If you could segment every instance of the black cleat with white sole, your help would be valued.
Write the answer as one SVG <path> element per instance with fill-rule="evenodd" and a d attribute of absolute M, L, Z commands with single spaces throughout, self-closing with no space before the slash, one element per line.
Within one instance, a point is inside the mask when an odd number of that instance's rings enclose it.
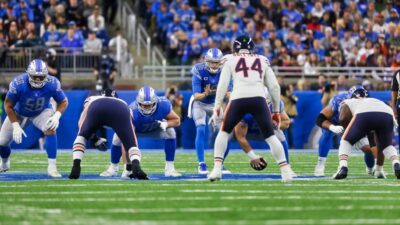
<path fill-rule="evenodd" d="M 81 171 L 80 162 L 82 161 L 79 159 L 75 159 L 73 162 L 73 166 L 71 170 L 71 172 L 69 176 L 69 179 L 79 179 Z"/>
<path fill-rule="evenodd" d="M 132 161 L 132 173 L 129 177 L 132 179 L 146 180 L 150 180 L 149 179 L 146 173 L 141 169 L 139 160 L 136 160 L 136 159 Z"/>
<path fill-rule="evenodd" d="M 333 179 L 345 179 L 347 177 L 348 173 L 348 168 L 343 166 L 342 166 L 338 172 L 334 175 Z"/>

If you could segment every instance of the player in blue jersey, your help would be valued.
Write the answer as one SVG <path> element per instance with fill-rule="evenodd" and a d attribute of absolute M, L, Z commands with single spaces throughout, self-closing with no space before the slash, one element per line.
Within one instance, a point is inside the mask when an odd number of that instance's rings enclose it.
<path fill-rule="evenodd" d="M 9 158 L 11 151 L 9 145 L 13 139 L 15 143 L 20 144 L 26 135 L 23 128 L 28 122 L 32 122 L 34 126 L 43 132 L 45 136 L 45 146 L 48 157 L 48 175 L 51 177 L 61 177 L 57 170 L 56 163 L 57 141 L 56 131 L 58 127 L 60 117 L 68 105 L 68 101 L 61 88 L 60 82 L 54 76 L 48 76 L 48 72 L 46 64 L 41 59 L 35 59 L 29 65 L 25 73 L 14 78 L 10 84 L 8 92 L 5 101 L 4 106 L 7 116 L 0 130 L 0 155 L 2 159 L 0 167 L 0 172 L 4 172 L 10 169 L 10 164 Z M 55 100 L 57 104 L 55 113 L 52 108 L 50 102 L 51 97 Z"/>
<path fill-rule="evenodd" d="M 322 128 L 322 135 L 319 141 L 319 156 L 317 164 L 315 168 L 314 175 L 317 176 L 324 176 L 326 159 L 328 154 L 331 147 L 332 139 L 334 135 L 340 135 L 344 131 L 343 127 L 339 125 L 339 109 L 341 104 L 344 100 L 348 99 L 357 88 L 357 87 L 361 85 L 357 85 L 350 89 L 348 93 L 340 93 L 336 95 L 330 100 L 329 105 L 324 108 L 321 112 L 317 118 L 316 124 Z M 367 138 L 363 138 L 353 146 L 357 149 L 363 150 L 365 154 L 364 158 L 367 168 L 366 168 L 368 173 L 371 174 L 373 173 L 373 168 L 375 164 L 375 158 L 370 146 Z"/>
<path fill-rule="evenodd" d="M 223 58 L 222 52 L 216 48 L 212 48 L 207 51 L 204 62 L 194 65 L 191 71 L 192 75 L 192 85 L 193 95 L 191 99 L 191 103 L 189 105 L 189 117 L 193 118 L 196 126 L 196 133 L 195 146 L 197 154 L 197 158 L 199 163 L 198 172 L 201 174 L 207 174 L 208 172 L 204 157 L 205 142 L 204 141 L 206 130 L 206 118 L 212 116 L 215 99 L 216 89 L 219 81 L 221 69 L 220 68 Z M 222 120 L 221 120 L 214 126 L 219 127 Z"/>
<path fill-rule="evenodd" d="M 129 104 L 133 114 L 133 122 L 136 134 L 140 137 L 152 137 L 162 139 L 164 140 L 165 159 L 166 161 L 164 174 L 168 177 L 177 177 L 182 175 L 175 170 L 174 163 L 176 144 L 176 135 L 174 127 L 180 126 L 180 117 L 172 110 L 172 106 L 169 100 L 164 97 L 157 96 L 153 88 L 145 86 L 139 90 L 139 92 L 135 102 Z M 100 174 L 100 176 L 117 176 L 118 172 L 118 166 L 121 156 L 121 143 L 117 135 L 114 135 L 111 150 L 111 164 L 107 170 Z M 128 177 L 130 173 L 130 166 L 127 164 L 126 169 L 122 174 L 122 178 Z"/>
<path fill-rule="evenodd" d="M 257 155 L 251 147 L 247 140 L 246 135 L 250 139 L 263 140 L 260 130 L 258 125 L 251 114 L 246 114 L 242 120 L 242 121 L 237 124 L 234 129 L 236 139 L 251 161 L 252 168 L 258 169 L 256 168 L 262 168 L 263 165 L 259 165 L 266 163 L 261 156 Z M 280 108 L 279 112 L 281 117 L 281 122 L 279 128 L 275 127 L 274 132 L 277 137 L 283 146 L 287 162 L 289 163 L 288 144 L 285 136 L 282 129 L 287 129 L 290 125 L 290 119 L 284 110 L 284 105 L 282 101 L 280 103 Z M 267 96 L 267 104 L 271 112 L 272 110 L 272 103 Z M 292 170 L 291 172 L 293 177 L 297 176 Z"/>

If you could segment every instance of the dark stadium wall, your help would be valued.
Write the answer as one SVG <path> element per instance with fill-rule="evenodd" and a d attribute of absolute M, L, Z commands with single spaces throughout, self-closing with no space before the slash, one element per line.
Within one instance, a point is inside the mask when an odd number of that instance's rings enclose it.
<path fill-rule="evenodd" d="M 315 91 L 302 91 L 300 92 L 295 92 L 299 99 L 297 105 L 299 114 L 295 119 L 293 125 L 293 140 L 294 148 L 303 148 L 309 137 L 311 131 L 315 125 L 315 119 L 319 113 L 322 107 L 320 102 L 321 94 Z M 58 138 L 58 145 L 59 149 L 70 149 L 75 138 L 78 130 L 77 124 L 80 116 L 85 98 L 92 93 L 89 91 L 65 91 L 69 101 L 69 105 L 65 113 L 61 118 L 59 128 L 57 132 Z M 193 120 L 186 117 L 186 114 L 181 124 L 182 132 L 182 144 L 184 149 L 194 149 L 195 135 L 196 130 Z M 30 124 L 26 129 L 27 136 L 20 145 L 12 144 L 12 148 L 16 149 L 29 148 L 37 148 L 37 139 L 41 136 L 41 132 Z M 139 147 L 143 149 L 159 149 L 163 148 L 163 141 L 155 141 L 150 138 L 139 138 Z M 138 91 L 117 91 L 120 98 L 130 104 L 135 98 Z M 371 91 L 370 95 L 386 102 L 390 101 L 390 92 L 386 91 L 385 92 Z M 185 109 L 187 108 L 192 91 L 180 91 L 184 98 L 183 104 Z M 259 141 L 250 141 L 254 148 L 264 148 L 266 144 Z M 107 137 L 111 144 L 112 130 L 108 129 Z M 230 144 L 232 149 L 240 147 L 235 141 Z M 214 144 L 207 139 L 206 140 L 210 149 Z M 164 95 L 163 90 L 156 93 L 160 96 Z"/>

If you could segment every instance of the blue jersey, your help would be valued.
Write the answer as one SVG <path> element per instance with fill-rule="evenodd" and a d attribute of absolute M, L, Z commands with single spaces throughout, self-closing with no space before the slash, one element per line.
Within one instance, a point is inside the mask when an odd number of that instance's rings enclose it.
<path fill-rule="evenodd" d="M 199 63 L 193 66 L 192 71 L 191 69 L 192 77 L 192 86 L 193 94 L 198 93 L 203 93 L 207 85 L 210 85 L 211 90 L 216 90 L 220 77 L 220 71 L 214 74 L 209 72 L 206 67 L 206 63 L 204 61 L 203 63 Z M 206 97 L 201 100 L 200 101 L 206 104 L 210 104 L 215 102 L 215 94 Z"/>
<path fill-rule="evenodd" d="M 242 120 L 241 122 L 243 122 L 247 124 L 248 126 L 248 133 L 258 133 L 260 131 L 257 123 L 254 119 L 252 115 L 250 114 L 246 114 Z M 284 108 L 284 104 L 283 101 L 280 101 L 280 104 L 279 113 L 283 112 Z M 270 102 L 268 102 L 268 106 L 271 113 L 272 111 L 272 103 Z"/>
<path fill-rule="evenodd" d="M 342 102 L 344 100 L 348 98 L 347 95 L 348 97 L 347 93 L 339 93 L 332 98 L 329 103 L 329 107 L 332 109 L 333 113 L 333 114 L 332 118 L 330 122 L 334 124 L 334 125 L 338 125 L 339 123 L 339 109 Z"/>
<path fill-rule="evenodd" d="M 165 119 L 167 116 L 172 110 L 172 106 L 169 100 L 164 97 L 159 97 L 159 100 L 156 109 L 154 113 L 148 116 L 143 115 L 139 110 L 137 106 L 138 105 L 136 101 L 132 102 L 129 107 L 132 109 L 133 115 L 133 123 L 135 127 L 135 131 L 139 133 L 142 133 L 151 132 L 155 130 L 159 129 L 159 125 L 157 121 L 157 120 L 161 121 Z"/>
<path fill-rule="evenodd" d="M 8 99 L 15 103 L 14 110 L 20 115 L 26 117 L 33 117 L 38 115 L 47 108 L 51 108 L 50 99 L 52 98 L 58 103 L 59 103 L 67 98 L 61 88 L 60 82 L 56 78 L 52 76 L 47 76 L 46 80 L 46 84 L 41 88 L 33 88 L 29 83 L 29 78 L 28 74 L 22 74 L 13 79 L 9 86 L 9 90 L 7 94 Z"/>

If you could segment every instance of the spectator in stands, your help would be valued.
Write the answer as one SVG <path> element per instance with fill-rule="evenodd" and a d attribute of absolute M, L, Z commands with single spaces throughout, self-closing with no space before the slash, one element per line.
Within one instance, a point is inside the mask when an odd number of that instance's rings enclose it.
<path fill-rule="evenodd" d="M 347 57 L 349 53 L 350 54 L 352 49 L 356 44 L 355 40 L 351 37 L 351 32 L 350 30 L 346 30 L 344 33 L 344 37 L 340 42 L 340 46 L 341 48 L 344 52 L 344 56 Z"/>
<path fill-rule="evenodd" d="M 50 4 L 48 8 L 46 9 L 45 10 L 45 15 L 55 19 L 56 15 L 56 8 L 58 4 L 57 5 L 57 0 L 49 0 L 49 4 Z"/>
<path fill-rule="evenodd" d="M 61 42 L 61 47 L 64 48 L 65 53 L 76 53 L 80 52 L 82 47 L 83 47 L 83 43 L 82 39 L 75 35 L 75 31 L 74 27 L 70 25 L 68 29 Z"/>
<path fill-rule="evenodd" d="M 110 40 L 109 44 L 108 45 L 109 49 L 114 53 L 114 59 L 118 65 L 118 67 L 119 71 L 123 74 L 126 72 L 122 70 L 124 64 L 127 62 L 128 58 L 128 43 L 126 39 L 123 36 L 122 32 L 120 28 L 116 28 L 116 36 Z"/>
<path fill-rule="evenodd" d="M 391 64 L 392 65 L 390 65 L 393 71 L 399 70 L 400 68 L 400 53 L 398 54 L 394 57 L 394 59 Z"/>
<path fill-rule="evenodd" d="M 103 0 L 102 3 L 102 14 L 106 23 L 112 25 L 114 24 L 114 22 L 118 7 L 118 1 L 114 0 Z"/>
<path fill-rule="evenodd" d="M 192 38 L 189 45 L 186 45 L 185 48 L 182 58 L 182 63 L 185 64 L 190 64 L 197 63 L 201 56 L 204 48 L 203 49 L 197 38 Z M 206 50 L 208 50 L 207 47 Z"/>
<path fill-rule="evenodd" d="M 85 53 L 101 53 L 102 48 L 102 44 L 101 40 L 96 37 L 96 33 L 94 31 L 90 30 L 88 33 L 88 37 L 84 42 L 83 49 Z"/>
<path fill-rule="evenodd" d="M 196 16 L 197 20 L 200 21 L 201 24 L 206 25 L 209 18 L 215 14 L 215 11 L 208 5 L 206 1 L 211 2 L 216 2 L 213 0 L 197 0 L 199 1 L 203 1 L 203 2 L 200 6 L 199 4 L 200 9 L 201 10 L 197 11 Z"/>
<path fill-rule="evenodd" d="M 11 21 L 9 26 L 9 30 L 6 34 L 7 45 L 10 46 L 14 45 L 20 38 L 21 40 L 22 35 L 18 28 L 17 23 L 16 21 Z"/>
<path fill-rule="evenodd" d="M 185 30 L 189 30 L 192 26 L 196 18 L 195 12 L 193 10 L 189 5 L 189 1 L 187 0 L 183 0 L 182 2 L 179 10 L 177 10 L 176 15 L 178 15 L 181 19 L 182 22 L 185 27 Z"/>
<path fill-rule="evenodd" d="M 5 0 L 1 0 L 0 3 L 0 19 L 5 20 L 7 19 L 7 1 Z"/>
<path fill-rule="evenodd" d="M 181 22 L 181 17 L 178 15 L 174 15 L 173 23 L 172 23 L 167 26 L 166 35 L 168 38 L 171 35 L 176 28 L 181 30 L 183 31 L 187 31 L 187 29 L 183 22 Z"/>
<path fill-rule="evenodd" d="M 45 55 L 45 59 L 44 60 L 47 66 L 49 75 L 56 77 L 61 83 L 61 68 L 58 63 L 56 59 L 56 55 L 57 55 L 56 51 L 54 48 L 50 48 L 46 51 Z"/>
<path fill-rule="evenodd" d="M 78 27 L 83 28 L 87 27 L 87 21 L 83 14 L 84 8 L 82 4 L 77 0 L 69 0 L 68 5 L 66 9 L 66 19 L 69 21 L 74 21 Z"/>
<path fill-rule="evenodd" d="M 34 20 L 34 16 L 33 12 L 29 7 L 27 4 L 26 0 L 19 0 L 19 4 L 14 6 L 13 12 L 13 16 L 17 19 L 20 19 L 22 15 L 23 12 L 25 12 L 29 21 L 33 21 Z"/>
<path fill-rule="evenodd" d="M 58 31 L 62 33 L 63 33 L 67 32 L 68 28 L 68 24 L 65 18 L 65 16 L 59 14 L 57 15 L 56 16 L 56 24 L 55 22 Z"/>
<path fill-rule="evenodd" d="M 60 43 L 63 36 L 63 34 L 56 29 L 56 26 L 54 22 L 52 21 L 50 21 L 47 27 L 47 29 L 45 33 L 43 34 L 42 38 L 45 43 L 46 46 L 52 47 L 56 47 L 60 46 Z"/>
<path fill-rule="evenodd" d="M 382 57 L 381 52 L 381 47 L 379 43 L 375 43 L 373 47 L 373 54 L 370 54 L 367 58 L 367 66 L 370 67 L 380 67 L 384 65 L 386 65 L 386 60 Z"/>
<path fill-rule="evenodd" d="M 96 32 L 100 30 L 104 30 L 105 29 L 105 25 L 104 18 L 101 14 L 100 16 L 100 10 L 98 5 L 97 4 L 94 8 L 93 12 L 91 16 L 89 16 L 88 21 L 88 29 L 92 30 Z"/>
<path fill-rule="evenodd" d="M 19 40 L 12 46 L 10 46 L 10 48 L 19 47 L 39 47 L 45 44 L 41 38 L 42 37 L 36 35 L 35 27 L 34 23 L 31 23 L 31 22 L 27 24 L 27 30 L 26 28 L 27 34 L 25 38 L 26 39 Z"/>
<path fill-rule="evenodd" d="M 321 43 L 324 49 L 327 50 L 331 48 L 331 40 L 333 36 L 333 31 L 331 27 L 326 27 L 324 31 L 325 36 L 321 41 Z"/>
<path fill-rule="evenodd" d="M 310 88 L 312 90 L 317 90 L 322 93 L 323 92 L 323 88 L 324 88 L 327 82 L 327 77 L 325 75 L 321 74 L 318 77 L 318 78 L 317 82 L 311 83 Z"/>
<path fill-rule="evenodd" d="M 284 111 L 286 112 L 290 119 L 290 120 L 292 124 L 294 122 L 294 118 L 298 115 L 296 104 L 298 100 L 298 97 L 293 94 L 293 89 L 294 91 L 293 85 L 281 85 L 281 98 L 284 104 Z M 293 147 L 293 138 L 291 126 L 289 126 L 289 128 L 285 131 L 287 132 L 288 140 L 289 147 Z"/>
<path fill-rule="evenodd" d="M 337 84 L 337 88 L 336 88 L 339 92 L 342 91 L 347 91 L 349 88 L 348 84 L 347 86 L 346 77 L 342 74 L 338 76 L 336 84 Z"/>
<path fill-rule="evenodd" d="M 306 75 L 316 75 L 318 74 L 318 70 L 314 67 L 317 67 L 318 65 L 318 59 L 316 54 L 315 53 L 311 53 L 313 54 L 310 54 L 305 63 L 303 67 L 304 73 Z"/>
<path fill-rule="evenodd" d="M 91 14 L 92 15 L 94 8 L 96 4 L 96 0 L 84 0 L 84 5 L 83 3 L 84 7 L 83 16 L 84 18 L 88 18 Z"/>

